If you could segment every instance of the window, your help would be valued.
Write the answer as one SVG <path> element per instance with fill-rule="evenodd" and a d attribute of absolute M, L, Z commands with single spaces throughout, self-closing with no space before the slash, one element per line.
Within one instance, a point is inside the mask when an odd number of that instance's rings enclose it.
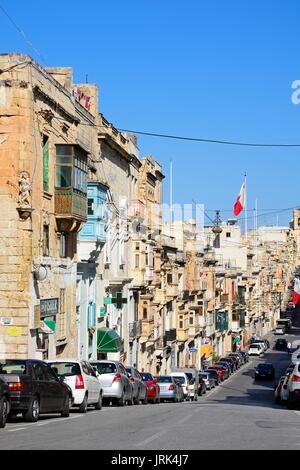
<path fill-rule="evenodd" d="M 56 376 L 55 375 L 53 371 L 50 366 L 44 366 L 43 368 L 44 372 L 45 380 L 51 382 L 57 382 Z"/>
<path fill-rule="evenodd" d="M 139 256 L 137 253 L 135 256 L 135 268 L 139 268 Z"/>
<path fill-rule="evenodd" d="M 59 338 L 65 338 L 66 336 L 66 317 L 65 292 L 65 288 L 61 288 L 60 291 L 60 305 L 59 324 L 59 330 L 58 328 L 59 334 Z"/>
<path fill-rule="evenodd" d="M 49 190 L 49 137 L 44 135 L 43 138 L 43 190 L 46 192 L 50 191 Z"/>
<path fill-rule="evenodd" d="M 183 317 L 184 316 L 180 315 L 179 320 L 179 329 L 183 329 Z"/>
<path fill-rule="evenodd" d="M 67 234 L 63 233 L 61 233 L 60 236 L 60 257 L 62 258 L 66 258 L 68 255 L 68 240 L 69 238 Z"/>
<path fill-rule="evenodd" d="M 43 256 L 49 256 L 49 225 L 44 225 L 43 228 Z"/>
<path fill-rule="evenodd" d="M 139 251 L 140 249 L 140 244 L 138 243 L 136 243 L 135 246 L 136 251 Z"/>
<path fill-rule="evenodd" d="M 147 319 L 147 308 L 143 308 L 143 319 Z"/>
<path fill-rule="evenodd" d="M 42 365 L 38 363 L 34 363 L 32 367 L 33 368 L 34 376 L 36 380 L 43 381 L 45 380 L 44 371 Z"/>
<path fill-rule="evenodd" d="M 66 188 L 71 187 L 72 183 L 72 173 L 73 157 L 72 155 L 73 151 L 73 147 L 68 145 L 57 145 L 56 148 L 56 187 L 62 188 Z"/>
<path fill-rule="evenodd" d="M 94 199 L 92 198 L 88 198 L 88 215 L 94 215 Z"/>
<path fill-rule="evenodd" d="M 189 324 L 192 325 L 194 324 L 194 320 L 193 316 L 190 316 L 189 319 Z"/>
<path fill-rule="evenodd" d="M 172 274 L 167 274 L 167 282 L 168 284 L 172 284 Z"/>
<path fill-rule="evenodd" d="M 83 193 L 87 194 L 87 161 L 86 154 L 78 148 L 71 145 L 56 145 L 56 188 L 69 188 L 73 187 L 77 190 Z M 73 172 L 73 167 L 74 165 L 74 174 Z"/>
<path fill-rule="evenodd" d="M 226 232 L 226 238 L 230 238 L 231 237 L 231 233 L 230 232 Z"/>

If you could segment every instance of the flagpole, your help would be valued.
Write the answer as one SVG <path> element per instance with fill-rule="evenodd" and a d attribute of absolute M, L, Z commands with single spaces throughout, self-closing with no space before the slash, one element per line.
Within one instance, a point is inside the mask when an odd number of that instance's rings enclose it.
<path fill-rule="evenodd" d="M 247 177 L 246 172 L 244 176 L 245 192 L 245 236 L 246 242 L 248 237 L 248 235 L 247 237 L 248 225 L 248 221 L 247 204 Z"/>

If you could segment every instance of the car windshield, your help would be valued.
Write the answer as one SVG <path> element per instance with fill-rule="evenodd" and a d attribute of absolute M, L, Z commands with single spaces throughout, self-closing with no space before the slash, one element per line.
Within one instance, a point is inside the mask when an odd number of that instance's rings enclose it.
<path fill-rule="evenodd" d="M 193 381 L 193 374 L 189 372 L 186 372 L 186 374 L 188 378 L 190 383 Z"/>
<path fill-rule="evenodd" d="M 172 383 L 172 378 L 169 376 L 160 376 L 162 377 L 158 377 L 158 382 L 161 383 Z"/>
<path fill-rule="evenodd" d="M 127 373 L 130 378 L 132 376 L 131 369 L 132 368 L 126 368 Z"/>
<path fill-rule="evenodd" d="M 257 349 L 261 346 L 257 345 L 252 345 L 254 344 L 250 345 L 250 349 Z"/>
<path fill-rule="evenodd" d="M 186 382 L 185 377 L 181 376 L 173 376 L 175 380 L 177 380 L 183 385 L 185 385 Z"/>
<path fill-rule="evenodd" d="M 204 373 L 202 373 L 198 375 L 200 376 L 198 377 L 202 377 L 203 379 L 207 379 L 208 378 L 208 374 Z"/>
<path fill-rule="evenodd" d="M 153 376 L 149 373 L 141 373 L 142 379 L 144 381 L 153 381 Z"/>
<path fill-rule="evenodd" d="M 65 377 L 69 376 L 80 375 L 81 373 L 80 367 L 78 363 L 72 362 L 51 362 L 50 365 L 54 372 L 59 376 L 65 376 Z"/>
<path fill-rule="evenodd" d="M 268 370 L 272 369 L 272 365 L 270 364 L 260 364 L 257 366 L 257 370 Z"/>
<path fill-rule="evenodd" d="M 99 362 L 101 363 L 91 363 L 92 366 L 97 369 L 98 373 L 101 374 L 113 374 L 117 372 L 117 368 L 115 363 L 103 363 Z"/>
<path fill-rule="evenodd" d="M 0 364 L 0 374 L 12 374 L 25 375 L 26 373 L 26 361 L 22 360 L 7 360 L 5 361 L 1 361 Z"/>

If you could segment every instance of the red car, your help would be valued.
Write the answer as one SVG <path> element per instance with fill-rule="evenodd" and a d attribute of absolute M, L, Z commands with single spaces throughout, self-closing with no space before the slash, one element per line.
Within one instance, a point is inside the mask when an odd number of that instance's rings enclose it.
<path fill-rule="evenodd" d="M 211 369 L 217 370 L 220 380 L 223 381 L 225 380 L 225 368 L 220 365 L 214 365 L 210 366 L 208 370 Z"/>
<path fill-rule="evenodd" d="M 158 383 L 157 382 L 157 378 L 153 378 L 152 374 L 144 372 L 140 373 L 140 374 L 147 387 L 148 402 L 149 401 L 153 403 L 153 404 L 158 403 L 156 404 L 160 403 L 160 388 Z"/>

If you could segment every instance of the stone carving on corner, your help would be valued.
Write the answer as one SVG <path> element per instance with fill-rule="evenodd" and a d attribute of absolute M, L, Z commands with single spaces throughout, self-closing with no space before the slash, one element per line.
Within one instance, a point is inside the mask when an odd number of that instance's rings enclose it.
<path fill-rule="evenodd" d="M 29 218 L 33 210 L 31 206 L 30 199 L 32 186 L 30 180 L 29 173 L 25 171 L 20 172 L 19 183 L 19 207 L 18 205 L 17 209 L 19 212 L 20 217 L 24 220 L 28 219 Z"/>

